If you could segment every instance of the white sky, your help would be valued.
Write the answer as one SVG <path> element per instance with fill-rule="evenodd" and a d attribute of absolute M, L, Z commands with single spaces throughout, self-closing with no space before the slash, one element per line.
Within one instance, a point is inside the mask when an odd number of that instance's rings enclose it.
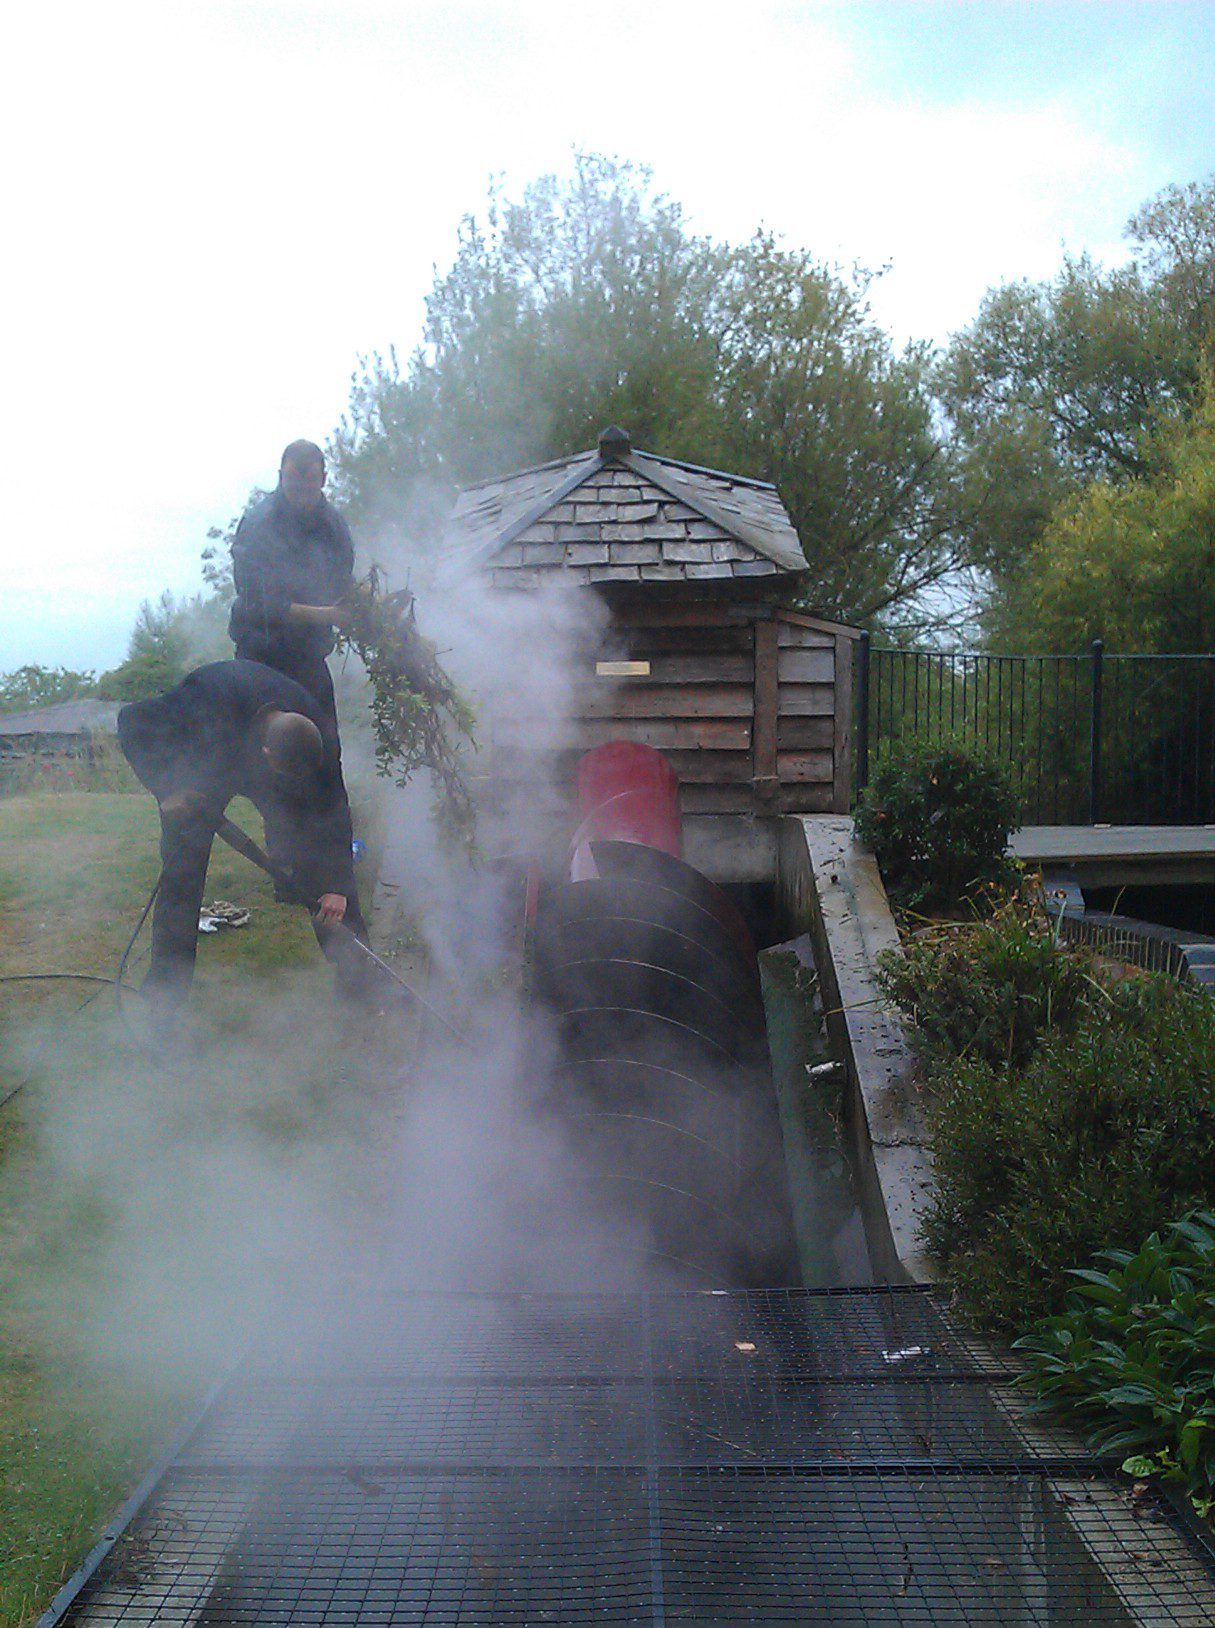
<path fill-rule="evenodd" d="M 13 12 L 0 27 L 0 128 L 6 147 L 3 414 L 7 523 L 0 549 L 0 671 L 30 660 L 103 669 L 119 660 L 140 598 L 197 589 L 205 530 L 237 514 L 253 484 L 272 485 L 280 447 L 300 434 L 323 442 L 339 420 L 359 354 L 416 343 L 433 266 L 449 262 L 460 215 L 480 207 L 492 172 L 516 192 L 539 173 L 567 168 L 574 146 L 651 164 L 659 187 L 684 203 L 694 228 L 738 240 L 763 223 L 825 258 L 890 266 L 874 308 L 898 338 L 941 338 L 972 319 L 985 288 L 1005 279 L 1051 275 L 1065 246 L 1116 259 L 1127 214 L 1162 185 L 1202 178 L 1215 164 L 1215 5 L 1184 0 L 818 0 L 814 3 L 653 0 L 637 8 L 569 0 L 149 0 L 69 1 Z"/>

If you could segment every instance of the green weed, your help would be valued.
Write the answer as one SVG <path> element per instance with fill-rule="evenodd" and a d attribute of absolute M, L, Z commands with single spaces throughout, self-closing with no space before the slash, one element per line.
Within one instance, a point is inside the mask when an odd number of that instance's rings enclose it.
<path fill-rule="evenodd" d="M 1029 1363 L 1024 1382 L 1035 1396 L 1034 1411 L 1066 1415 L 1084 1430 L 1097 1451 L 1126 1455 L 1122 1468 L 1139 1478 L 1159 1477 L 1182 1485 L 1200 1515 L 1209 1518 L 1215 1508 L 1215 1212 L 1199 1209 L 1153 1233 L 1136 1250 L 1106 1249 L 1096 1257 L 1106 1265 L 1074 1270 L 1066 1309 L 1014 1343 Z"/>
<path fill-rule="evenodd" d="M 908 934 L 904 954 L 883 956 L 879 971 L 885 991 L 911 1020 L 913 1041 L 921 1058 L 930 1071 L 960 1059 L 981 1060 L 995 1067 L 1019 1066 L 1028 1060 L 1042 1033 L 1052 1028 L 1069 1033 L 1095 986 L 1089 953 L 1060 943 L 1040 909 L 1018 896 L 999 905 L 991 916 L 964 923 L 934 923 Z"/>

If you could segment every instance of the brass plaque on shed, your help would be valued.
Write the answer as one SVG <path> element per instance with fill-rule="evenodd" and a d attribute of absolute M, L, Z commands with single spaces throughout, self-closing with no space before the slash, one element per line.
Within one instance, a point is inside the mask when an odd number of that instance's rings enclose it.
<path fill-rule="evenodd" d="M 615 677 L 650 677 L 651 667 L 649 660 L 623 661 L 602 660 L 596 662 L 596 676 Z"/>

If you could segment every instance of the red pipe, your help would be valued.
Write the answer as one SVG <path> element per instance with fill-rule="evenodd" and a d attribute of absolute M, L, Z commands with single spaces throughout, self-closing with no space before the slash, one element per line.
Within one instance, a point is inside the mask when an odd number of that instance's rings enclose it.
<path fill-rule="evenodd" d="M 571 845 L 571 880 L 581 880 L 596 873 L 589 851 L 590 842 L 607 840 L 635 843 L 662 851 L 682 860 L 682 823 L 677 776 L 659 750 L 634 742 L 618 740 L 600 745 L 584 755 L 577 766 L 576 803 L 579 824 Z"/>

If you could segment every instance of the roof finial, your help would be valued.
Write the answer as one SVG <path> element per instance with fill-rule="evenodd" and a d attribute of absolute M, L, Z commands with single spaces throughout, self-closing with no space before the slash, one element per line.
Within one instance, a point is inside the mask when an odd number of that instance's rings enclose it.
<path fill-rule="evenodd" d="M 625 458 L 631 453 L 631 442 L 628 432 L 616 425 L 611 425 L 601 432 L 598 439 L 599 456 L 604 460 Z"/>

